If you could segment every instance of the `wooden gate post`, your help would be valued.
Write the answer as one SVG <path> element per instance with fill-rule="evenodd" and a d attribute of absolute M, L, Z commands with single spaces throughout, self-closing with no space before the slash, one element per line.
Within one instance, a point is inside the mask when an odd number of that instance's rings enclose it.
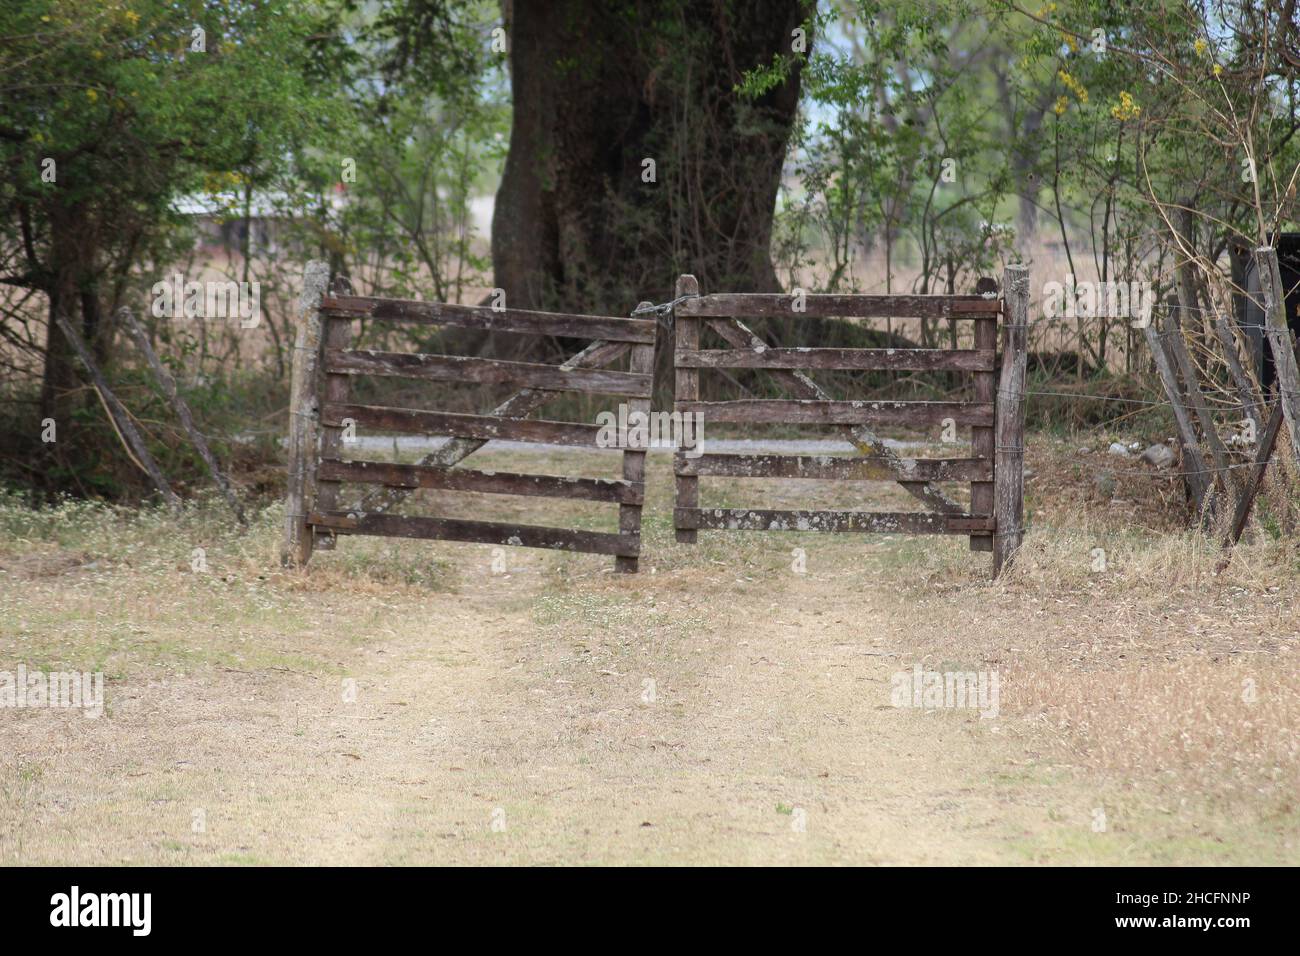
<path fill-rule="evenodd" d="M 994 314 L 978 317 L 974 322 L 974 347 L 978 350 L 987 350 L 995 353 L 998 345 L 998 317 Z M 991 363 L 987 371 L 973 373 L 974 400 L 981 403 L 995 403 L 998 377 L 997 371 Z M 971 431 L 972 457 L 992 460 L 995 456 L 995 429 L 991 426 L 972 426 Z M 971 483 L 971 514 L 976 515 L 993 515 L 994 486 L 992 481 L 980 481 Z M 993 548 L 992 534 L 970 535 L 969 546 L 971 551 L 991 552 Z M 985 277 L 978 280 L 975 292 L 981 294 L 998 292 L 996 280 Z"/>
<path fill-rule="evenodd" d="M 996 524 L 993 553 L 993 575 L 998 576 L 1020 546 L 1023 536 L 1023 480 L 1025 393 L 1030 286 L 1028 268 L 1022 265 L 1011 265 L 1005 270 L 1002 285 L 1005 304 L 1003 351 L 997 398 L 994 491 L 994 513 Z"/>
<path fill-rule="evenodd" d="M 633 415 L 649 416 L 653 400 L 656 345 L 635 345 L 630 348 L 629 371 L 646 375 L 651 377 L 650 397 L 642 399 L 627 399 L 629 422 Z M 639 541 L 644 492 L 637 503 L 619 503 L 619 534 L 624 535 L 635 535 L 638 539 L 638 556 L 620 555 L 615 557 L 615 571 L 622 573 L 637 573 L 639 566 Z M 622 475 L 624 480 L 644 489 L 646 450 L 625 448 L 622 455 Z M 653 305 L 646 300 L 638 304 L 638 308 Z"/>
<path fill-rule="evenodd" d="M 698 538 L 697 529 L 684 527 L 679 518 L 680 509 L 698 509 L 698 477 L 677 475 L 675 479 L 675 506 L 674 511 L 675 539 L 678 543 L 695 544 Z M 701 319 L 674 314 L 674 351 L 693 351 L 699 348 Z M 674 397 L 676 402 L 699 401 L 699 369 L 677 367 L 674 361 L 675 371 Z M 699 283 L 694 275 L 681 275 L 677 281 L 674 294 L 675 298 L 699 293 Z M 687 451 L 684 442 L 680 451 Z"/>
<path fill-rule="evenodd" d="M 285 505 L 285 523 L 280 563 L 287 567 L 304 567 L 311 556 L 313 541 L 307 518 L 312 490 L 318 416 L 317 384 L 322 336 L 320 304 L 328 286 L 329 268 L 325 261 L 313 260 L 306 265 L 299 307 L 292 365 L 288 446 L 288 469 Z"/>
<path fill-rule="evenodd" d="M 351 345 L 353 319 L 349 317 L 332 315 L 321 318 L 322 349 L 346 349 Z M 351 391 L 351 379 L 349 375 L 326 371 L 323 375 L 323 400 L 328 403 L 345 404 L 349 402 Z M 325 425 L 321 427 L 319 441 L 320 459 L 337 458 L 342 440 L 343 428 Z M 340 485 L 338 481 L 323 480 L 318 477 L 314 510 L 331 511 L 336 508 Z M 333 532 L 314 530 L 312 534 L 312 549 L 330 550 L 334 548 L 337 538 Z"/>

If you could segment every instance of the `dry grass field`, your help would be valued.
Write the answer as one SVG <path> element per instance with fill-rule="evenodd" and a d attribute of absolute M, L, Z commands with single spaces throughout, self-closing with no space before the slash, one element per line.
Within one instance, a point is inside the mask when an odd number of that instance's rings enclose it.
<path fill-rule="evenodd" d="M 672 542 L 669 458 L 652 454 L 642 574 L 615 575 L 604 557 L 354 537 L 315 557 L 308 574 L 281 572 L 277 559 L 280 509 L 267 509 L 247 534 L 234 534 L 218 503 L 194 506 L 181 517 L 77 503 L 39 514 L 9 503 L 0 508 L 0 669 L 104 671 L 105 715 L 42 709 L 0 709 L 0 864 L 166 864 L 377 863 L 1300 864 L 1300 675 L 1297 658 L 1300 557 L 1260 533 L 1217 575 L 1218 553 L 1171 515 L 1172 482 L 1128 476 L 1103 500 L 1093 477 L 1104 442 L 1031 436 L 1027 493 L 1032 529 L 1014 573 L 990 583 L 988 554 L 970 554 L 963 538 L 703 532 L 698 547 Z M 922 670 L 997 673 L 998 713 L 893 706 L 891 676 Z M 703 483 L 703 503 L 790 506 L 809 490 L 793 482 L 746 488 Z M 884 485 L 816 489 L 815 506 L 908 507 Z M 562 510 L 539 499 L 501 499 L 456 509 L 544 523 Z M 559 473 L 576 460 L 485 452 L 475 465 Z M 583 506 L 583 525 L 610 528 L 613 507 Z"/>

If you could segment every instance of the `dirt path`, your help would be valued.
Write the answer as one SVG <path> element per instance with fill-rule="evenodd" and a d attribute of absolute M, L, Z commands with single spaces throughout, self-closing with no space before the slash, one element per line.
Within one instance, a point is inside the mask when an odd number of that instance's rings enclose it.
<path fill-rule="evenodd" d="M 795 613 L 775 621 L 768 612 L 716 620 L 698 606 L 694 628 L 656 627 L 639 639 L 616 628 L 604 634 L 537 624 L 532 614 L 495 612 L 504 590 L 530 604 L 539 597 L 536 577 L 524 571 L 463 595 L 456 611 L 438 624 L 436 651 L 426 635 L 404 635 L 359 673 L 357 705 L 339 705 L 321 724 L 322 735 L 357 757 L 335 764 L 317 786 L 342 798 L 335 812 L 361 826 L 309 833 L 310 861 L 641 862 L 970 862 L 1004 857 L 999 842 L 1046 817 L 1044 811 L 990 783 L 1014 758 L 971 716 L 941 719 L 901 714 L 886 705 L 890 662 L 846 635 L 843 621 L 828 621 L 798 647 Z M 881 623 L 867 619 L 853 630 L 881 633 Z M 651 607 L 634 600 L 633 617 L 652 616 Z"/>
<path fill-rule="evenodd" d="M 583 558 L 558 568 L 547 554 L 511 553 L 511 574 L 490 575 L 471 561 L 450 593 L 389 596 L 323 592 L 311 596 L 307 617 L 285 616 L 281 628 L 287 643 L 309 645 L 345 622 L 360 623 L 355 646 L 338 651 L 337 676 L 271 668 L 198 667 L 150 681 L 123 679 L 106 720 L 41 711 L 5 717 L 0 732 L 14 759 L 4 778 L 3 862 L 402 863 L 925 863 L 1026 862 L 1088 833 L 1088 797 L 995 721 L 967 711 L 923 712 L 890 707 L 890 674 L 911 667 L 907 644 L 851 575 L 786 575 L 750 582 L 730 570 L 670 569 L 633 578 L 602 573 L 604 561 Z"/>

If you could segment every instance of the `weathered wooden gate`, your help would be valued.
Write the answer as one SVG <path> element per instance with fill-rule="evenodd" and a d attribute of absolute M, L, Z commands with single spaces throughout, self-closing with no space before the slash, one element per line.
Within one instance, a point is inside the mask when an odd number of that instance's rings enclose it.
<path fill-rule="evenodd" d="M 718 454 L 679 451 L 675 457 L 676 499 L 674 522 L 678 542 L 694 543 L 699 529 L 843 531 L 969 535 L 972 550 L 992 550 L 995 576 L 1021 542 L 1023 506 L 1023 409 L 1028 303 L 1028 270 L 1013 266 L 1004 275 L 1002 295 L 882 295 L 698 294 L 698 284 L 692 275 L 679 278 L 675 311 L 675 414 L 701 414 L 703 423 L 766 423 L 838 425 L 859 453 L 856 457 Z M 897 482 L 930 509 L 916 512 L 806 511 L 700 507 L 698 482 L 704 476 L 792 478 Z M 973 321 L 973 349 L 780 348 L 764 342 L 742 323 L 745 318 L 831 318 L 868 316 L 919 317 Z M 957 402 L 835 400 L 808 376 L 818 370 L 953 371 L 973 375 L 973 400 Z M 907 458 L 896 455 L 875 431 L 882 426 L 937 427 L 946 420 L 971 429 L 971 456 L 962 458 Z M 699 377 L 703 370 L 765 369 L 792 394 L 793 398 L 700 401 Z M 970 482 L 969 510 L 938 487 L 938 482 Z M 705 331 L 720 338 L 725 348 L 700 349 Z M 1005 332 L 1001 360 L 997 356 L 999 319 Z"/>
<path fill-rule="evenodd" d="M 531 419 L 525 417 L 558 393 L 567 391 L 619 396 L 632 412 L 649 410 L 657 322 L 651 320 L 547 313 L 344 295 L 326 295 L 324 264 L 313 263 L 308 270 L 294 359 L 284 563 L 304 566 L 315 547 L 332 548 L 336 535 L 358 534 L 437 539 L 556 549 L 614 555 L 618 571 L 637 571 L 644 486 L 644 449 L 622 449 L 622 479 L 601 479 L 470 470 L 453 466 L 494 438 L 596 449 L 601 428 L 595 424 Z M 559 366 L 450 355 L 380 352 L 348 348 L 356 318 L 592 340 L 592 344 Z M 387 514 L 387 509 L 418 488 L 617 503 L 619 510 L 617 533 L 440 517 Z M 519 385 L 522 389 L 490 412 L 482 415 L 350 404 L 351 377 L 360 375 L 394 376 L 440 382 Z M 344 458 L 343 428 L 348 425 L 449 438 L 415 465 Z M 381 485 L 352 507 L 339 509 L 341 482 Z M 603 368 L 630 352 L 628 371 Z"/>

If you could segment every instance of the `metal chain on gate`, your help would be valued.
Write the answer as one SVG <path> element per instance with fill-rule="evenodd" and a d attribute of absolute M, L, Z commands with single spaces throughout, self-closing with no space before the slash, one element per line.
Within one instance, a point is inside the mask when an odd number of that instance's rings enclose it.
<path fill-rule="evenodd" d="M 630 313 L 631 318 L 654 313 L 659 316 L 665 315 L 673 310 L 677 305 L 686 300 L 699 297 L 699 293 L 690 293 L 678 297 L 666 303 L 642 306 L 635 309 Z"/>

